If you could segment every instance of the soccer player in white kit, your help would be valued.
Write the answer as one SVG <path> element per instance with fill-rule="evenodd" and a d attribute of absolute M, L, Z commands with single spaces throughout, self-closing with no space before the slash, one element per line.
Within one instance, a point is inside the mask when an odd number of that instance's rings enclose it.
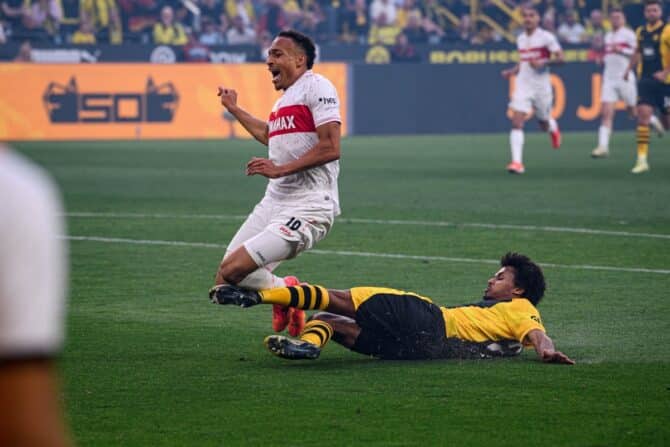
<path fill-rule="evenodd" d="M 621 8 L 612 8 L 610 14 L 610 21 L 613 29 L 604 36 L 605 52 L 603 60 L 604 66 L 601 99 L 601 123 L 598 133 L 598 146 L 591 152 L 592 158 L 604 158 L 609 156 L 609 141 L 613 126 L 613 121 L 616 111 L 615 107 L 617 101 L 623 101 L 627 107 L 628 113 L 632 116 L 636 116 L 637 90 L 635 73 L 631 72 L 626 76 L 630 61 L 637 48 L 637 38 L 635 32 L 626 27 L 626 18 Z M 658 132 L 662 134 L 663 128 L 657 117 L 653 115 L 652 124 Z"/>
<path fill-rule="evenodd" d="M 41 170 L 0 142 L 0 446 L 43 446 L 47 447 L 68 445 L 59 404 L 59 388 L 53 360 L 60 352 L 63 340 L 66 279 L 66 249 L 62 237 L 64 228 L 59 196 L 55 188 Z"/>
<path fill-rule="evenodd" d="M 550 81 L 549 66 L 563 63 L 563 53 L 560 45 L 554 35 L 539 27 L 540 16 L 537 10 L 531 5 L 525 5 L 522 10 L 524 30 L 517 39 L 517 45 L 519 53 L 519 62 L 514 68 L 503 70 L 502 76 L 507 79 L 517 74 L 514 93 L 509 106 L 512 110 L 512 129 L 510 134 L 511 160 L 507 167 L 508 172 L 515 174 L 522 174 L 526 171 L 523 162 L 523 151 L 524 139 L 523 126 L 528 114 L 534 111 L 540 127 L 544 131 L 550 134 L 552 145 L 555 149 L 559 149 L 561 142 L 561 134 L 557 123 L 551 116 L 553 93 Z"/>
<path fill-rule="evenodd" d="M 237 105 L 237 92 L 225 87 L 219 87 L 220 102 L 245 128 L 255 139 L 269 147 L 269 158 L 252 158 L 246 169 L 246 175 L 261 175 L 270 178 L 264 197 L 248 217 L 230 243 L 216 275 L 216 285 L 231 284 L 254 290 L 297 285 L 296 277 L 279 278 L 271 273 L 281 262 L 311 248 L 328 234 L 335 217 L 340 214 L 338 186 L 341 122 L 338 93 L 332 83 L 324 77 L 311 71 L 315 57 L 315 46 L 310 38 L 296 31 L 282 31 L 277 35 L 268 51 L 266 62 L 275 88 L 284 92 L 275 104 L 267 121 L 255 118 Z M 304 311 L 291 307 L 273 306 L 273 329 L 279 333 L 288 326 L 290 334 L 299 334 L 304 326 Z"/>

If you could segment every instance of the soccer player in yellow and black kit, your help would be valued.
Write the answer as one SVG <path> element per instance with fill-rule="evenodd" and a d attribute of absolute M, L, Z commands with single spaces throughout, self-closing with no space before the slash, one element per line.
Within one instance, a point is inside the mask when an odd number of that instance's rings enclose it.
<path fill-rule="evenodd" d="M 380 287 L 357 287 L 347 290 L 330 290 L 321 286 L 307 285 L 252 291 L 228 285 L 215 286 L 210 292 L 210 299 L 216 304 L 233 304 L 245 307 L 261 304 L 277 304 L 309 310 L 316 309 L 327 311 L 314 314 L 297 340 L 277 334 L 267 337 L 264 342 L 271 352 L 281 357 L 291 359 L 317 359 L 324 345 L 331 339 L 355 352 L 384 359 L 408 360 L 450 358 L 486 358 L 518 355 L 525 346 L 533 346 L 541 359 L 546 362 L 570 364 L 575 362 L 555 348 L 553 342 L 547 335 L 536 306 L 545 293 L 545 281 L 541 268 L 524 255 L 508 252 L 501 260 L 501 267 L 488 282 L 482 302 L 454 307 L 437 306 L 430 299 L 415 293 Z"/>
<path fill-rule="evenodd" d="M 654 108 L 658 108 L 661 114 L 661 119 L 666 129 L 670 127 L 670 24 L 663 23 L 662 16 L 662 8 L 660 0 L 646 0 L 644 14 L 647 23 L 637 29 L 637 51 L 631 59 L 630 65 L 625 77 L 627 77 L 629 71 L 636 67 L 638 71 L 637 142 L 637 161 L 631 172 L 637 174 L 649 171 L 647 156 L 649 147 L 650 127 L 650 120 L 653 114 Z"/>

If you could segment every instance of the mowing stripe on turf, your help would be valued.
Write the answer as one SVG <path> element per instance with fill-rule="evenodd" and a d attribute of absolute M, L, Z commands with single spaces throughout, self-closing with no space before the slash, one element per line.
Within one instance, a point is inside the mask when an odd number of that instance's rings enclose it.
<path fill-rule="evenodd" d="M 338 218 L 335 223 L 343 223 L 389 225 L 423 226 L 432 227 L 456 227 L 501 230 L 510 230 L 567 233 L 624 237 L 652 238 L 657 239 L 670 239 L 670 234 L 634 232 L 585 228 L 571 227 L 503 224 L 481 223 L 463 222 L 463 223 L 444 221 L 404 220 L 393 220 L 358 218 Z M 73 218 L 104 218 L 127 219 L 197 219 L 243 221 L 248 216 L 237 215 L 193 214 L 173 214 L 115 213 L 78 212 L 72 212 L 64 215 Z"/>
<path fill-rule="evenodd" d="M 399 254 L 336 250 L 329 250 L 313 249 L 304 253 L 309 254 L 337 256 L 366 257 L 411 260 L 452 262 L 457 263 L 469 263 L 498 265 L 500 261 L 495 260 L 437 256 Z M 73 241 L 84 241 L 125 244 L 144 245 L 174 246 L 207 248 L 226 249 L 226 244 L 193 242 L 116 238 L 93 236 L 64 236 L 65 239 Z M 670 275 L 670 270 L 663 269 L 631 268 L 624 267 L 571 264 L 541 263 L 541 267 L 556 268 L 563 268 L 581 270 L 593 270 L 638 273 L 646 273 Z"/>

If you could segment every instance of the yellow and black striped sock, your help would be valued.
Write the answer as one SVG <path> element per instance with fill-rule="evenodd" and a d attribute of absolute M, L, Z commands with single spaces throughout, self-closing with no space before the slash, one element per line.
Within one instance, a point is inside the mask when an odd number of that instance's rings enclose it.
<path fill-rule="evenodd" d="M 262 302 L 268 304 L 277 304 L 288 307 L 293 307 L 306 310 L 325 310 L 329 304 L 329 297 L 327 289 L 321 286 L 309 285 L 301 285 L 297 286 L 269 289 L 259 291 Z"/>
<path fill-rule="evenodd" d="M 306 323 L 305 327 L 299 337 L 303 341 L 313 344 L 321 348 L 330 340 L 333 334 L 333 329 L 331 325 L 326 322 L 319 320 L 312 320 Z"/>
<path fill-rule="evenodd" d="M 639 125 L 637 128 L 637 154 L 638 158 L 642 158 L 646 159 L 648 152 L 650 135 L 650 131 L 649 126 L 645 126 Z"/>

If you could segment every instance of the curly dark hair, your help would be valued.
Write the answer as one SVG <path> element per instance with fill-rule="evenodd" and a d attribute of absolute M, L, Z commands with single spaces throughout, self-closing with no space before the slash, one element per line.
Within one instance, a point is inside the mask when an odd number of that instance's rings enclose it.
<path fill-rule="evenodd" d="M 519 253 L 507 252 L 500 260 L 501 267 L 512 267 L 514 270 L 514 282 L 515 286 L 524 289 L 524 297 L 530 301 L 533 305 L 537 305 L 544 295 L 546 288 L 545 280 L 542 269 L 528 257 Z"/>
<path fill-rule="evenodd" d="M 308 69 L 312 68 L 315 60 L 316 54 L 316 48 L 314 43 L 312 39 L 308 36 L 298 31 L 294 30 L 286 30 L 278 33 L 277 37 L 285 37 L 290 39 L 294 41 L 297 46 L 301 48 L 304 52 L 306 56 L 306 64 Z"/>

